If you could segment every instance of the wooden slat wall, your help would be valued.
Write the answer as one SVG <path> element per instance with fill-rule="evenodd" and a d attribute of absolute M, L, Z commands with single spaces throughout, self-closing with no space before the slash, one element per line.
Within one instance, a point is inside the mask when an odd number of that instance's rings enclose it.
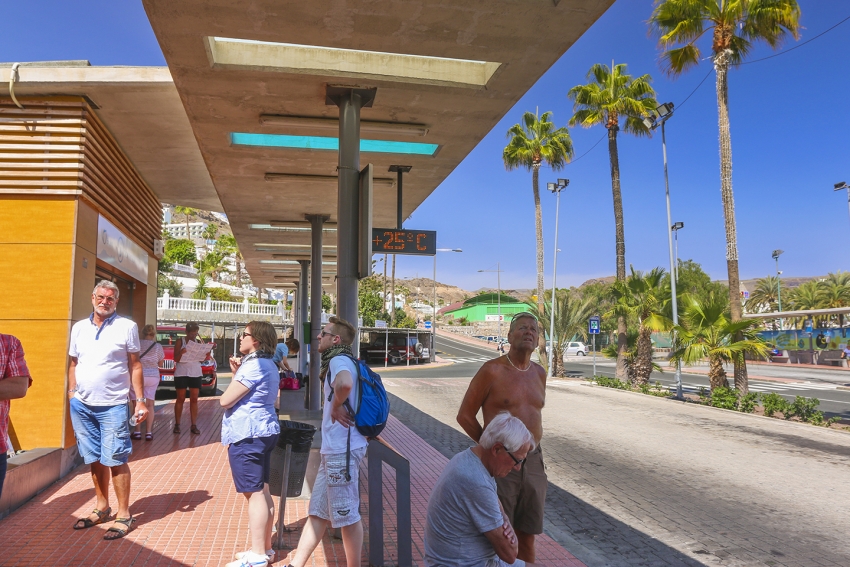
<path fill-rule="evenodd" d="M 52 97 L 43 99 L 23 99 L 24 110 L 19 109 L 7 98 L 0 98 L 0 193 L 35 194 L 79 194 L 151 254 L 154 240 L 160 238 L 162 213 L 159 201 L 121 150 L 114 138 L 84 99 L 76 97 Z"/>

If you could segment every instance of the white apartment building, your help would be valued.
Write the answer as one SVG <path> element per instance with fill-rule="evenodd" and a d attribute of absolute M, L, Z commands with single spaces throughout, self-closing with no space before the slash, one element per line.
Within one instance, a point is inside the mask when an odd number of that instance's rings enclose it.
<path fill-rule="evenodd" d="M 187 226 L 185 222 L 183 223 L 163 224 L 163 229 L 167 231 L 173 238 L 182 239 L 189 239 L 194 240 L 199 239 L 203 239 L 203 233 L 209 223 L 199 222 L 188 223 L 189 231 L 187 236 Z"/>

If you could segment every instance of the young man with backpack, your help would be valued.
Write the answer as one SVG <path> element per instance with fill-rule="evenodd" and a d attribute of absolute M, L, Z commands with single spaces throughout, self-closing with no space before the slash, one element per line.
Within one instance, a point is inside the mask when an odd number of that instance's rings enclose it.
<path fill-rule="evenodd" d="M 323 408 L 321 462 L 311 495 L 307 520 L 290 565 L 294 567 L 304 567 L 323 536 L 327 527 L 340 528 L 348 567 L 361 566 L 363 531 L 359 509 L 359 466 L 366 453 L 367 439 L 355 426 L 354 408 L 359 408 L 358 367 L 354 359 L 351 347 L 354 341 L 356 329 L 350 322 L 331 316 L 318 337 L 318 351 L 321 355 L 321 378 L 323 385 Z"/>

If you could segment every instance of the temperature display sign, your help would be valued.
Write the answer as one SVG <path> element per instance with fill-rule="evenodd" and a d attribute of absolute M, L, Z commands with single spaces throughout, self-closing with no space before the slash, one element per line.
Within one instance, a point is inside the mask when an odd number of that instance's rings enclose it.
<path fill-rule="evenodd" d="M 436 231 L 418 230 L 373 228 L 372 233 L 372 254 L 394 254 L 417 255 L 436 255 Z"/>

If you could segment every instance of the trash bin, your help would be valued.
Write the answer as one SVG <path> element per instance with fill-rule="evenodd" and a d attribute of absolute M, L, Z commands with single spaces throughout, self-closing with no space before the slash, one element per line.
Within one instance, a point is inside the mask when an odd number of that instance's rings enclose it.
<path fill-rule="evenodd" d="M 306 472 L 308 459 L 313 438 L 316 431 L 315 427 L 305 423 L 286 420 L 280 422 L 281 426 L 281 433 L 278 440 L 277 446 L 273 451 L 271 459 L 271 467 L 269 484 L 271 494 L 275 496 L 281 496 L 281 489 L 283 481 L 285 451 L 287 444 L 292 446 L 290 455 L 289 472 L 286 497 L 295 497 L 300 496 Z"/>

